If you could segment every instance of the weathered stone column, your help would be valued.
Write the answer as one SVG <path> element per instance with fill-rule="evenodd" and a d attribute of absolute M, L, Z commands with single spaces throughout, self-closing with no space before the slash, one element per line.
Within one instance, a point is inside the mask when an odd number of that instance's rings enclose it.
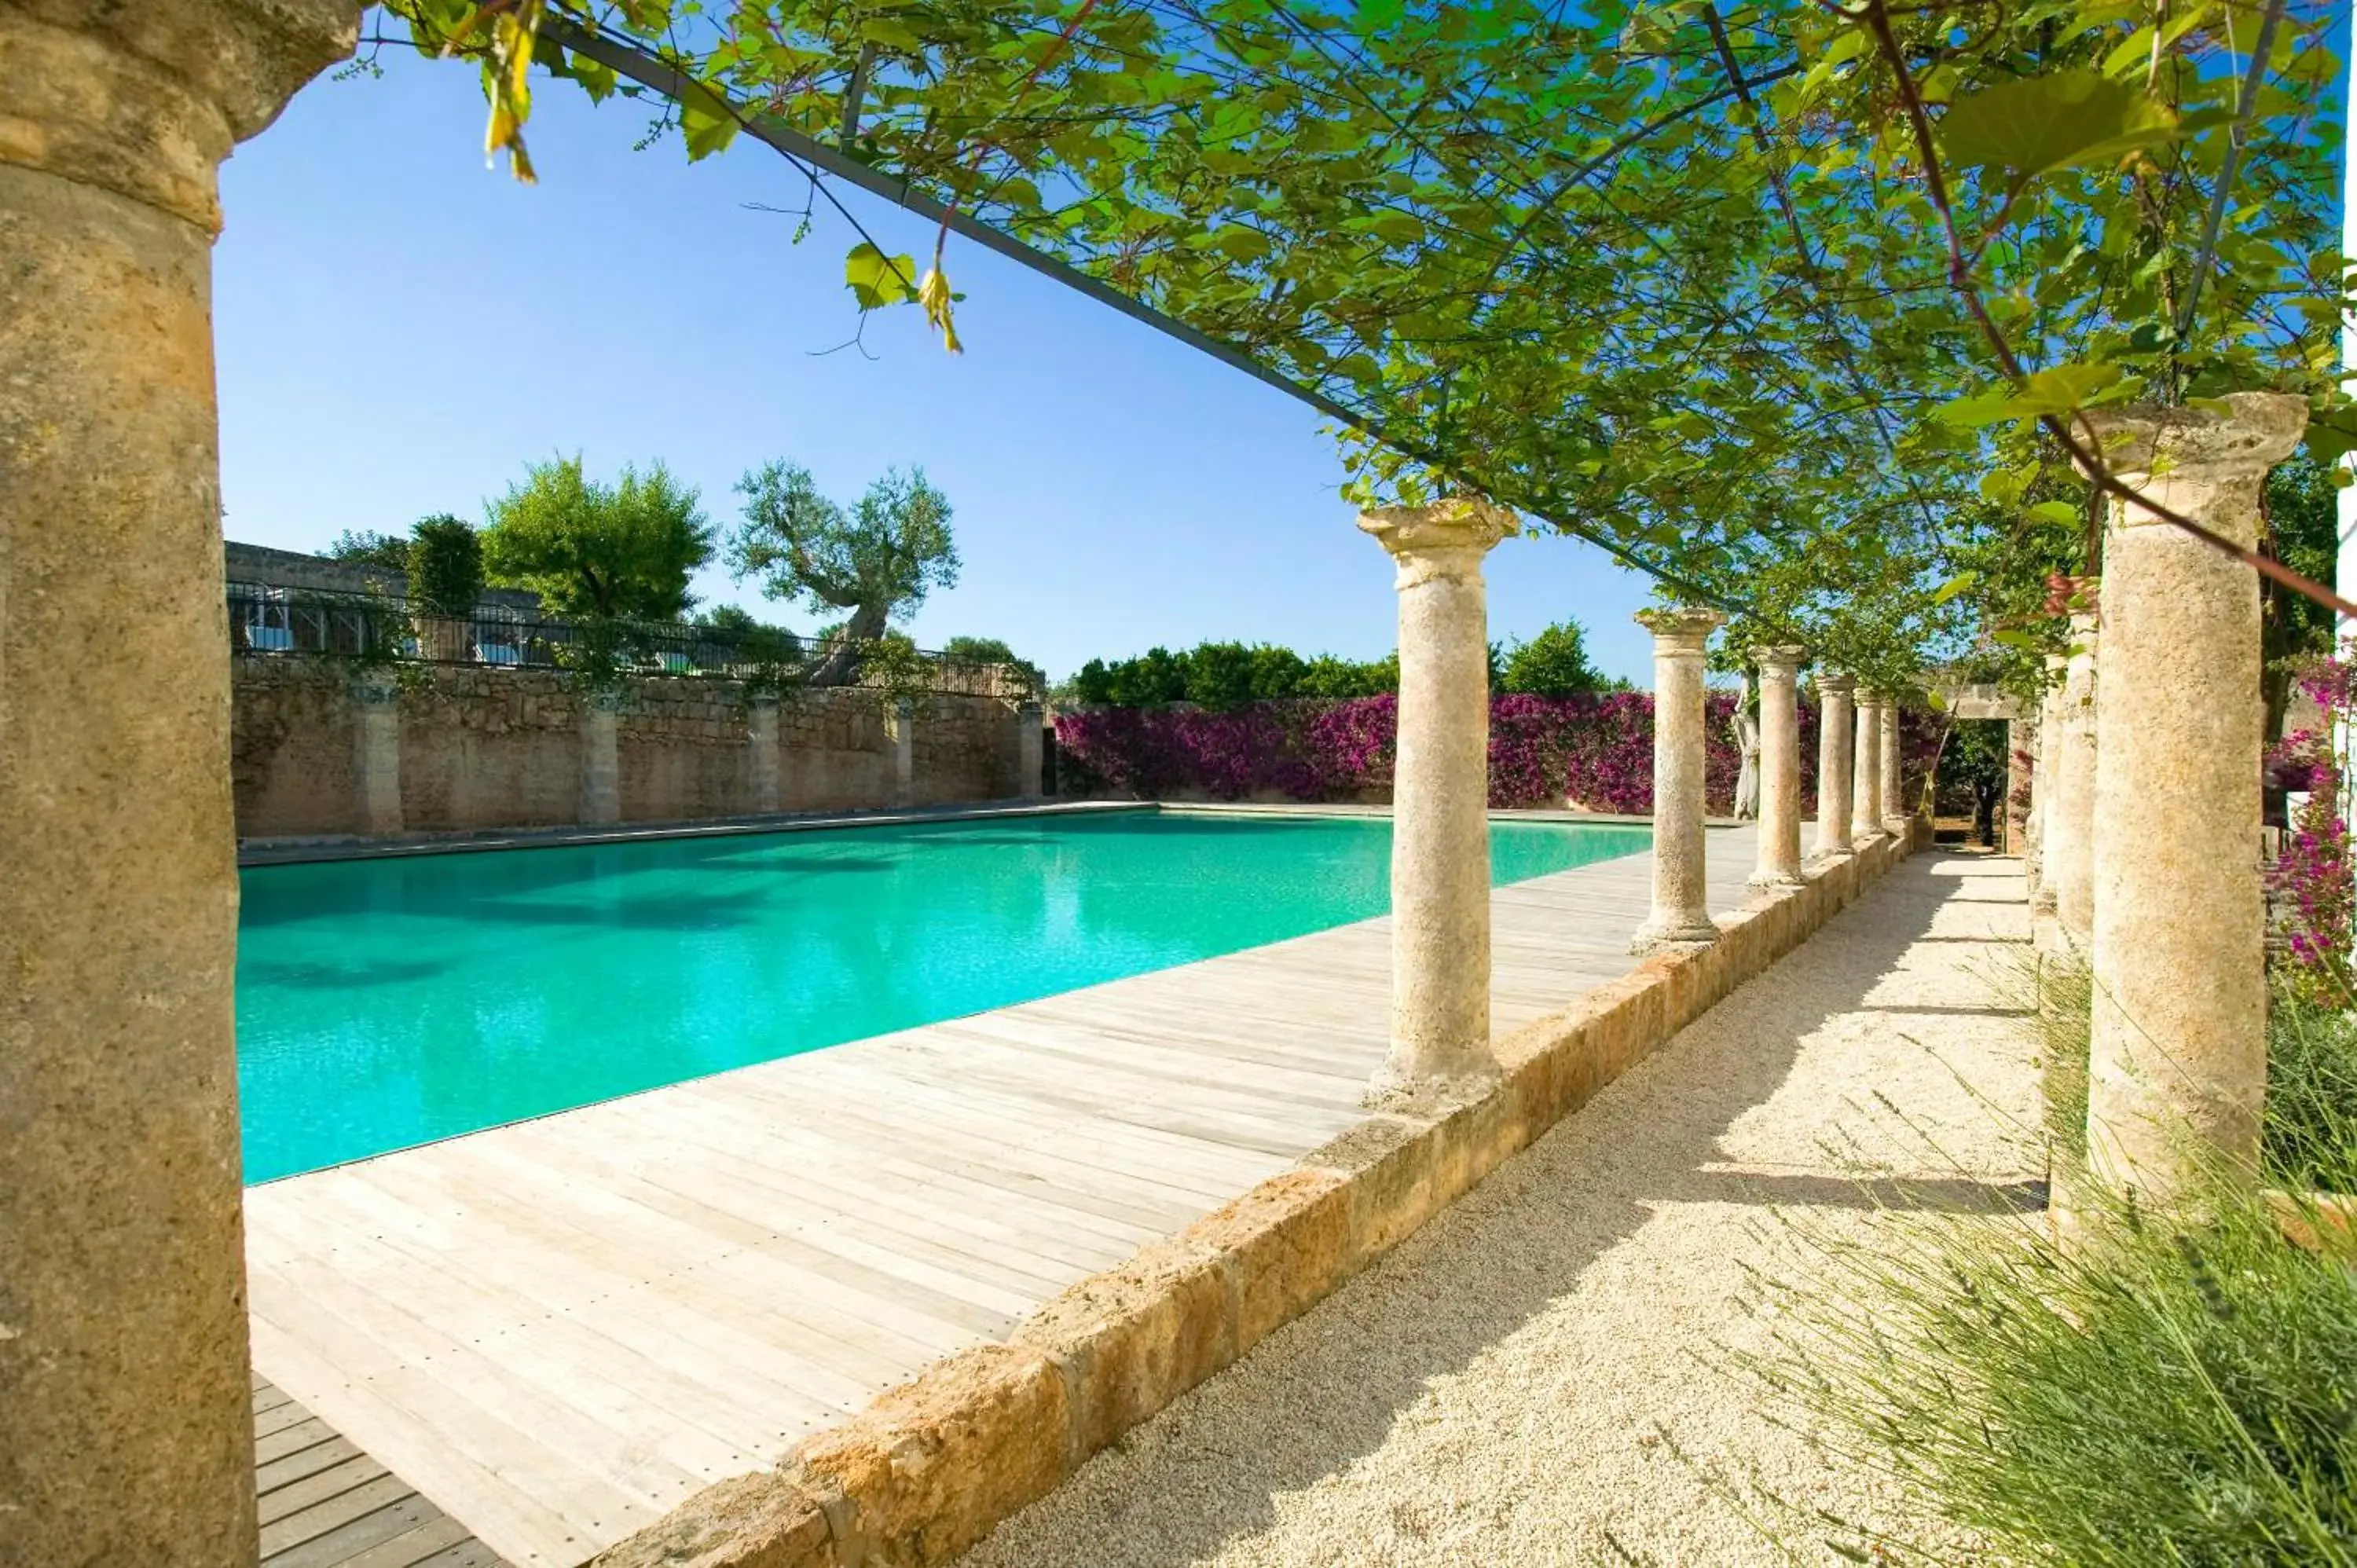
<path fill-rule="evenodd" d="M 381 836 L 399 835 L 404 826 L 400 766 L 401 740 L 398 685 L 389 672 L 372 670 L 362 672 L 352 682 L 355 751 L 354 761 L 357 806 L 361 832 Z"/>
<path fill-rule="evenodd" d="M 2004 850 L 2022 856 L 2029 887 L 2035 887 L 2039 857 L 2033 763 L 2040 742 L 2040 727 L 2035 715 L 2006 720 L 2007 778 L 2006 795 L 2001 816 Z"/>
<path fill-rule="evenodd" d="M 2050 654 L 2045 658 L 2048 684 L 2041 697 L 2037 758 L 2032 773 L 2037 833 L 2037 859 L 2030 874 L 2030 912 L 2033 940 L 2039 951 L 2054 950 L 2060 943 L 2057 910 L 2057 868 L 2068 830 L 2061 812 L 2060 779 L 2063 721 L 2062 693 L 2068 660 L 2063 655 Z"/>
<path fill-rule="evenodd" d="M 1878 722 L 1880 748 L 1878 774 L 1879 813 L 1887 831 L 1902 837 L 1907 832 L 1907 819 L 1912 814 L 1904 796 L 1904 784 L 1900 751 L 1900 724 L 1901 703 L 1898 693 L 1884 693 Z"/>
<path fill-rule="evenodd" d="M 1801 881 L 1801 768 L 1797 689 L 1799 667 L 1807 651 L 1798 645 L 1759 648 L 1752 653 L 1760 671 L 1761 758 L 1761 784 L 1757 864 L 1750 884 L 1762 887 L 1795 885 Z"/>
<path fill-rule="evenodd" d="M 1632 950 L 1641 953 L 1674 944 L 1706 944 L 1717 940 L 1718 931 L 1709 914 L 1706 881 L 1705 770 L 1706 711 L 1704 662 L 1706 640 L 1727 618 L 1708 609 L 1676 608 L 1640 610 L 1635 617 L 1654 637 L 1654 750 L 1652 909 L 1631 941 Z"/>
<path fill-rule="evenodd" d="M 2183 1191 L 2203 1144 L 2255 1165 L 2266 1079 L 2265 913 L 2259 861 L 2261 796 L 2260 611 L 2256 573 L 2131 502 L 2115 502 L 2105 528 L 2093 826 L 2093 1014 L 2088 1122 L 2090 1166 L 2099 1179 L 2165 1204 Z M 2126 409 L 2090 413 L 2115 473 L 2136 492 L 2248 549 L 2260 538 L 2259 499 L 2266 470 L 2294 451 L 2308 424 L 2306 400 L 2284 393 L 2230 394 L 2226 415 L 2188 409 Z"/>
<path fill-rule="evenodd" d="M 915 705 L 909 698 L 888 699 L 886 705 L 886 734 L 893 747 L 894 768 L 893 806 L 907 807 L 914 804 L 914 749 Z"/>
<path fill-rule="evenodd" d="M 619 687 L 600 685 L 588 688 L 583 693 L 581 716 L 582 762 L 583 767 L 580 819 L 584 825 L 611 824 L 622 820 L 619 764 L 619 718 L 626 698 Z"/>
<path fill-rule="evenodd" d="M 2055 924 L 2048 939 L 2084 954 L 2092 939 L 2093 917 L 2093 844 L 2097 748 L 2096 720 L 2099 633 L 2095 611 L 2074 612 L 2070 618 L 2071 647 L 2059 703 L 2053 805 L 2045 859 L 2054 895 Z"/>
<path fill-rule="evenodd" d="M 250 1568 L 256 1552 L 231 994 L 238 895 L 229 768 L 230 701 L 210 300 L 210 248 L 220 223 L 214 173 L 234 142 L 262 130 L 300 84 L 353 47 L 358 0 L 284 0 L 247 6 L 172 0 L 109 5 L 0 4 L 0 1563 Z"/>
<path fill-rule="evenodd" d="M 1856 736 L 1854 746 L 1850 828 L 1853 843 L 1875 837 L 1882 832 L 1880 816 L 1882 746 L 1881 728 L 1887 698 L 1875 690 L 1860 687 L 1856 693 Z"/>
<path fill-rule="evenodd" d="M 1854 768 L 1853 676 L 1820 669 L 1816 678 L 1820 700 L 1820 726 L 1815 854 L 1819 857 L 1846 854 L 1852 844 L 1849 825 Z"/>
<path fill-rule="evenodd" d="M 1431 506 L 1382 508 L 1361 513 L 1359 526 L 1379 542 L 1396 563 L 1400 670 L 1392 857 L 1393 991 L 1390 1050 L 1371 1088 L 1371 1101 L 1405 1097 L 1424 1087 L 1491 1076 L 1497 1069 L 1490 1051 L 1491 870 L 1487 813 L 1489 714 L 1484 554 L 1513 528 L 1512 514 L 1475 498 L 1452 498 Z"/>
<path fill-rule="evenodd" d="M 748 710 L 748 739 L 750 764 L 751 810 L 758 813 L 775 813 L 781 809 L 782 790 L 779 728 L 780 701 L 774 693 L 759 693 L 749 696 Z"/>
<path fill-rule="evenodd" d="M 1025 701 L 1017 707 L 1017 794 L 1021 800 L 1038 799 L 1043 792 L 1044 715 L 1041 704 L 1036 701 Z"/>

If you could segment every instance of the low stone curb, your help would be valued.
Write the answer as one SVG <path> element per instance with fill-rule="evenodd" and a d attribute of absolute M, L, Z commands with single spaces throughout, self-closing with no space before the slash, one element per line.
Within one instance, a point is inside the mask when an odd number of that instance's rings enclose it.
<path fill-rule="evenodd" d="M 778 1470 L 718 1483 L 595 1560 L 590 1568 L 928 1568 L 948 1563 L 1078 1469 L 1089 1458 L 1325 1297 L 1720 1000 L 1806 939 L 1899 861 L 1930 843 L 1930 823 L 1916 820 L 1907 843 L 1888 837 L 1809 867 L 1803 885 L 1770 890 L 1717 922 L 1721 940 L 1704 949 L 1666 952 L 1495 1044 L 1502 1076 L 1470 1096 L 1368 1119 L 1174 1237 L 1070 1288 L 999 1343 L 943 1359 L 845 1423 L 806 1438 Z"/>

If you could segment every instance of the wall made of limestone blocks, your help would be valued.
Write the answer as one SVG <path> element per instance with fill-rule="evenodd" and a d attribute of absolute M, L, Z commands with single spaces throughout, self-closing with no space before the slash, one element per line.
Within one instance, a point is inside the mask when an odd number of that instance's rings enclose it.
<path fill-rule="evenodd" d="M 564 826 L 581 821 L 584 690 L 563 672 L 436 666 L 413 673 L 400 693 L 400 787 L 404 832 Z M 246 839 L 361 833 L 352 666 L 340 660 L 242 656 L 233 662 L 233 772 L 239 835 Z M 615 742 L 623 822 L 694 821 L 757 811 L 749 693 L 737 682 L 648 678 L 623 682 Z M 867 809 L 895 804 L 895 759 L 881 693 L 849 687 L 793 693 L 778 702 L 780 811 Z M 1013 703 L 989 695 L 937 694 L 916 701 L 914 804 L 1000 799 L 1017 791 L 1017 742 Z"/>

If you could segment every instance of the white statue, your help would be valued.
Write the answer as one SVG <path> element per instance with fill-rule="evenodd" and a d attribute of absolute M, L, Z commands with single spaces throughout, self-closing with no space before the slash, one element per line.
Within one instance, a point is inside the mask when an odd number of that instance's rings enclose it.
<path fill-rule="evenodd" d="M 1760 750 L 1760 725 L 1752 708 L 1752 687 L 1748 671 L 1743 673 L 1730 726 L 1739 752 L 1740 769 L 1735 790 L 1734 817 L 1737 822 L 1753 820 L 1758 814 L 1760 797 L 1759 760 Z"/>

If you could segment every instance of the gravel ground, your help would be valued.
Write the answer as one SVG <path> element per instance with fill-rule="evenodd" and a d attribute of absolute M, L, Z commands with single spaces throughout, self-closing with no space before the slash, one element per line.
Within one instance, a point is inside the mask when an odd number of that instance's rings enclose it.
<path fill-rule="evenodd" d="M 2008 1017 L 2004 976 L 2027 948 L 2018 862 L 1922 855 L 1903 865 L 1811 942 L 1706 1016 L 1363 1275 L 1105 1454 L 968 1555 L 964 1568 L 1360 1568 L 1364 1565 L 1750 1564 L 1833 1561 L 1802 1509 L 1879 1519 L 1891 1499 L 1765 1418 L 1724 1349 L 1764 1345 L 1768 1326 L 1743 1305 L 1747 1265 L 1774 1266 L 1782 1224 L 1872 1228 L 1895 1192 L 1860 1187 L 1861 1169 L 1903 1178 L 1910 1224 L 1987 1199 L 2037 1201 L 2029 1137 L 2036 1094 L 2029 1045 Z"/>

